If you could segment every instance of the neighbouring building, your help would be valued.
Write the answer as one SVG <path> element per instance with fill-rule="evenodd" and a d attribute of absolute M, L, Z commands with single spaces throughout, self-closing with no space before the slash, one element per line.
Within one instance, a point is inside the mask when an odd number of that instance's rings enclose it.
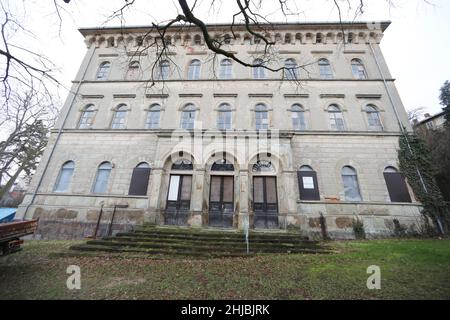
<path fill-rule="evenodd" d="M 99 235 L 112 223 L 113 231 L 128 229 L 143 223 L 229 228 L 290 229 L 312 237 L 320 236 L 324 220 L 330 238 L 350 238 L 354 236 L 352 224 L 356 216 L 362 221 L 369 238 L 390 235 L 399 224 L 416 231 L 421 221 L 420 206 L 399 171 L 397 153 L 401 125 L 412 131 L 400 98 L 379 46 L 389 22 L 375 23 L 320 23 L 278 24 L 267 26 L 266 35 L 277 43 L 271 55 L 273 67 L 287 66 L 283 72 L 270 72 L 263 68 L 247 68 L 225 57 L 215 56 L 206 48 L 200 30 L 193 26 L 171 26 L 165 34 L 168 50 L 155 66 L 155 44 L 162 41 L 151 27 L 113 27 L 80 29 L 88 49 L 42 160 L 19 212 L 19 216 L 28 219 L 40 217 L 40 236 L 48 238 L 66 238 L 92 235 L 101 214 Z M 223 48 L 257 64 L 265 49 L 261 41 L 247 33 L 245 26 L 234 26 L 234 37 L 228 25 L 209 25 L 210 32 L 223 42 Z"/>
<path fill-rule="evenodd" d="M 445 112 L 443 111 L 441 112 L 436 114 L 432 116 L 428 113 L 424 114 L 424 119 L 420 121 L 416 119 L 415 119 L 413 123 L 413 127 L 416 132 L 420 134 L 425 134 L 431 130 L 439 130 L 443 128 L 444 128 L 445 120 Z"/>

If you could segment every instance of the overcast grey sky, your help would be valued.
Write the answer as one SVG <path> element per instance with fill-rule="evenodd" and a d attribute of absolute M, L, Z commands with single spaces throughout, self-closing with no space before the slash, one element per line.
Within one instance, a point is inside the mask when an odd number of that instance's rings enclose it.
<path fill-rule="evenodd" d="M 440 86 L 450 77 L 450 0 L 429 0 L 435 5 L 427 5 L 424 0 L 393 0 L 395 7 L 390 7 L 385 0 L 366 0 L 365 14 L 356 20 L 391 20 L 392 24 L 385 33 L 382 43 L 383 52 L 393 75 L 397 79 L 396 84 L 406 108 L 426 107 L 428 112 L 437 114 L 441 109 L 438 98 Z M 27 8 L 23 19 L 28 29 L 33 31 L 35 39 L 26 44 L 31 48 L 36 46 L 60 68 L 60 72 L 57 76 L 66 87 L 70 87 L 70 82 L 74 77 L 86 50 L 83 38 L 76 29 L 81 27 L 103 26 L 114 9 L 120 8 L 125 0 L 72 0 L 70 4 L 66 4 L 61 0 L 56 0 L 65 10 L 61 10 L 62 20 L 61 28 L 58 28 L 58 17 L 52 0 L 24 0 L 22 8 Z M 136 0 L 134 7 L 125 14 L 125 25 L 146 25 L 156 21 L 160 22 L 175 17 L 177 13 L 177 1 Z M 287 17 L 289 22 L 326 21 L 337 21 L 339 17 L 332 0 L 298 0 L 290 2 L 291 9 L 302 14 Z M 198 16 L 208 22 L 230 22 L 232 13 L 236 11 L 235 1 L 223 0 L 221 5 L 211 10 L 209 5 L 212 0 L 198 0 L 199 5 Z M 276 8 L 279 0 L 265 0 L 265 7 L 271 21 L 287 21 Z M 353 20 L 355 6 L 352 11 L 343 11 L 343 20 Z M 120 25 L 120 20 L 111 20 L 106 25 Z M 61 95 L 63 101 L 67 93 L 63 89 Z M 344 7 L 347 0 L 339 0 Z M 11 0 L 18 3 L 21 1 Z"/>

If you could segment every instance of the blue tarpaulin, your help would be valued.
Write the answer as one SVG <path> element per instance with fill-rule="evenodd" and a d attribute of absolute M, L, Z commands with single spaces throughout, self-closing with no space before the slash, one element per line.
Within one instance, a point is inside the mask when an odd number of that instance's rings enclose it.
<path fill-rule="evenodd" d="M 18 208 L 0 208 L 0 223 L 3 223 L 10 222 L 14 219 L 17 209 Z"/>

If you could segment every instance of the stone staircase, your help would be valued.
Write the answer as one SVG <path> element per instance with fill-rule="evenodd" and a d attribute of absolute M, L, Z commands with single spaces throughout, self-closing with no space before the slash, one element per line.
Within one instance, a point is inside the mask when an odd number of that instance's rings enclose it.
<path fill-rule="evenodd" d="M 155 226 L 145 225 L 133 231 L 119 233 L 114 236 L 91 240 L 84 244 L 71 246 L 70 251 L 98 253 L 121 253 L 144 254 L 155 256 L 193 256 L 201 258 L 230 257 L 239 257 L 263 253 L 329 253 L 333 251 L 321 246 L 318 242 L 306 240 L 298 234 L 281 231 L 249 231 L 249 253 L 248 255 L 244 232 L 236 230 L 210 229 L 202 229 L 182 227 Z"/>

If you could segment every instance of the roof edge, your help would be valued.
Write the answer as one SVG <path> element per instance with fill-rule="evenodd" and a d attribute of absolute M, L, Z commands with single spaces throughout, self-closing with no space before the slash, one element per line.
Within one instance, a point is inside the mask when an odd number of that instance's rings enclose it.
<path fill-rule="evenodd" d="M 340 21 L 328 22 L 295 22 L 284 23 L 280 22 L 268 23 L 261 23 L 260 25 L 277 27 L 296 26 L 306 27 L 311 26 L 319 26 L 354 27 L 358 28 L 365 27 L 368 29 L 378 29 L 378 25 L 383 33 L 390 25 L 392 21 L 386 20 L 384 21 L 364 21 L 356 22 L 346 21 L 338 22 Z M 113 32 L 117 30 L 129 30 L 127 31 L 142 29 L 150 29 L 155 27 L 148 25 L 137 25 L 133 26 L 121 26 L 99 27 L 82 27 L 77 30 L 84 36 L 101 31 L 109 31 Z M 195 25 L 191 24 L 188 25 L 184 24 L 174 24 L 168 28 L 171 29 L 175 29 L 180 27 L 187 28 L 199 28 Z M 229 23 L 218 23 L 216 24 L 206 24 L 207 27 L 214 28 L 220 28 L 230 26 L 232 25 Z M 234 24 L 235 27 L 244 27 L 246 24 Z"/>

